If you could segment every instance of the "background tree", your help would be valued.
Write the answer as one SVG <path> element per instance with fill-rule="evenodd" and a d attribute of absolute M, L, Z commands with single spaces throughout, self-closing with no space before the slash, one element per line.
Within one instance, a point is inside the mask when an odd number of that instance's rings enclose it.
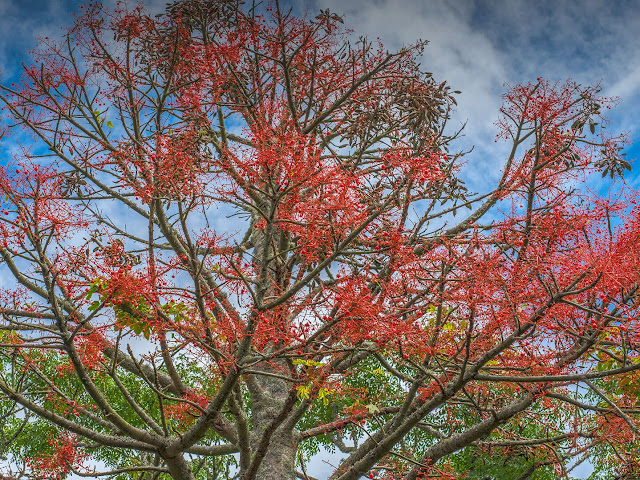
<path fill-rule="evenodd" d="M 501 138 L 511 145 L 499 182 L 485 194 L 469 194 L 457 176 L 463 154 L 451 153 L 455 136 L 445 127 L 456 93 L 419 69 L 420 44 L 392 53 L 365 39 L 349 44 L 338 17 L 326 11 L 312 19 L 297 18 L 276 3 L 250 8 L 231 1 L 185 1 L 172 4 L 161 17 L 149 17 L 142 8 L 86 6 L 62 41 L 44 40 L 19 85 L 1 86 L 8 140 L 19 143 L 0 171 L 0 248 L 5 270 L 16 280 L 2 291 L 2 376 L 3 439 L 14 477 L 61 478 L 71 472 L 89 476 L 270 479 L 313 478 L 304 461 L 321 449 L 337 448 L 346 453 L 330 479 L 457 477 L 467 468 L 476 478 L 489 453 L 523 459 L 508 473 L 518 477 L 564 471 L 576 455 L 631 455 L 638 426 L 637 391 L 614 387 L 632 383 L 638 369 L 638 195 L 623 185 L 602 198 L 580 186 L 594 170 L 614 178 L 630 167 L 619 154 L 623 137 L 596 136 L 601 110 L 611 104 L 593 87 L 538 81 L 508 89 L 498 124 Z"/>

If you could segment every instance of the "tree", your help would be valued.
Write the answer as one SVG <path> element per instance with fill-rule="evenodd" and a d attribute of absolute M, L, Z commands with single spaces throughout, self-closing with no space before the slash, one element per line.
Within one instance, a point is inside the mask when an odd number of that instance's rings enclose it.
<path fill-rule="evenodd" d="M 446 126 L 457 93 L 419 69 L 420 43 L 391 54 L 366 38 L 350 44 L 339 17 L 326 10 L 313 19 L 298 18 L 277 3 L 247 8 L 232 0 L 184 0 L 170 5 L 161 17 L 149 17 L 142 8 L 86 6 L 62 41 L 45 39 L 19 84 L 2 86 L 6 156 L 0 175 L 2 202 L 0 238 L 3 272 L 15 279 L 2 290 L 1 375 L 4 444 L 14 477 L 62 478 L 70 472 L 126 478 L 313 479 L 304 462 L 319 449 L 339 448 L 344 454 L 330 479 L 455 477 L 505 456 L 519 459 L 517 477 L 562 472 L 578 456 L 593 456 L 632 468 L 639 392 L 631 386 L 639 370 L 637 301 L 640 228 L 636 193 L 617 178 L 630 167 L 620 154 L 624 136 L 605 136 L 600 111 L 612 104 L 594 87 L 538 81 L 508 89 L 497 125 L 510 150 L 497 184 L 481 195 L 468 192 L 459 177 L 464 155 L 453 151 L 457 134 Z M 580 183 L 597 171 L 612 178 L 610 194 L 599 196 Z"/>

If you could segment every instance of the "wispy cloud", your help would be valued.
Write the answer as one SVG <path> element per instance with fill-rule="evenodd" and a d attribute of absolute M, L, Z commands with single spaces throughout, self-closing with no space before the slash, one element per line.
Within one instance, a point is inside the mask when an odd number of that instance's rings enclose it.
<path fill-rule="evenodd" d="M 28 60 L 27 52 L 35 48 L 37 43 L 37 38 L 46 37 L 58 38 L 64 33 L 64 29 L 70 26 L 73 20 L 72 14 L 80 4 L 80 0 L 71 0 L 31 1 L 21 2 L 13 0 L 0 0 L 0 52 L 0 69 L 3 81 L 20 74 L 22 62 Z"/>

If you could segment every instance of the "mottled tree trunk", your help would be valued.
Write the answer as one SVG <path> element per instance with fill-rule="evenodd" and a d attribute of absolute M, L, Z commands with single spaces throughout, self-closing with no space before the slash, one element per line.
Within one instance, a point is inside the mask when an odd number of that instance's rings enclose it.
<path fill-rule="evenodd" d="M 293 405 L 290 390 L 290 385 L 284 381 L 270 376 L 259 376 L 252 379 L 249 389 L 252 397 L 252 422 L 253 428 L 251 434 L 252 463 L 259 462 L 254 472 L 256 476 L 240 478 L 253 478 L 263 480 L 292 480 L 296 478 L 295 469 L 295 461 L 297 450 L 292 429 L 285 424 Z"/>
<path fill-rule="evenodd" d="M 195 480 L 195 477 L 189 465 L 185 460 L 183 455 L 179 453 L 179 455 L 175 457 L 163 458 L 169 470 L 169 472 L 173 480 Z"/>

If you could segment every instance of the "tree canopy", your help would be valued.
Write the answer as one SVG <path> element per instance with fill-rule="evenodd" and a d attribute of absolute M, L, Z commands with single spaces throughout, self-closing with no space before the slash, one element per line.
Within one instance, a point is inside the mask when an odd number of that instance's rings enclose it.
<path fill-rule="evenodd" d="M 640 213 L 637 193 L 621 179 L 630 166 L 621 152 L 626 138 L 601 129 L 602 113 L 614 103 L 593 86 L 538 80 L 507 88 L 497 122 L 498 140 L 509 145 L 507 158 L 494 160 L 498 180 L 480 193 L 469 192 L 459 174 L 474 156 L 459 151 L 449 120 L 458 93 L 420 67 L 421 42 L 390 53 L 377 41 L 351 39 L 340 17 L 328 11 L 303 19 L 276 2 L 251 7 L 232 0 L 180 0 L 154 18 L 141 7 L 84 5 L 66 37 L 43 40 L 18 83 L 1 85 L 3 151 L 0 169 L 0 248 L 2 275 L 11 278 L 0 291 L 0 437 L 8 478 L 64 478 L 72 474 L 93 477 L 151 479 L 315 479 L 306 462 L 314 453 L 339 451 L 330 480 L 448 478 L 555 478 L 569 475 L 572 464 L 589 459 L 604 476 L 638 474 L 640 332 L 637 294 L 640 278 Z M 611 181 L 606 193 L 586 189 L 584 181 L 599 173 Z"/>

